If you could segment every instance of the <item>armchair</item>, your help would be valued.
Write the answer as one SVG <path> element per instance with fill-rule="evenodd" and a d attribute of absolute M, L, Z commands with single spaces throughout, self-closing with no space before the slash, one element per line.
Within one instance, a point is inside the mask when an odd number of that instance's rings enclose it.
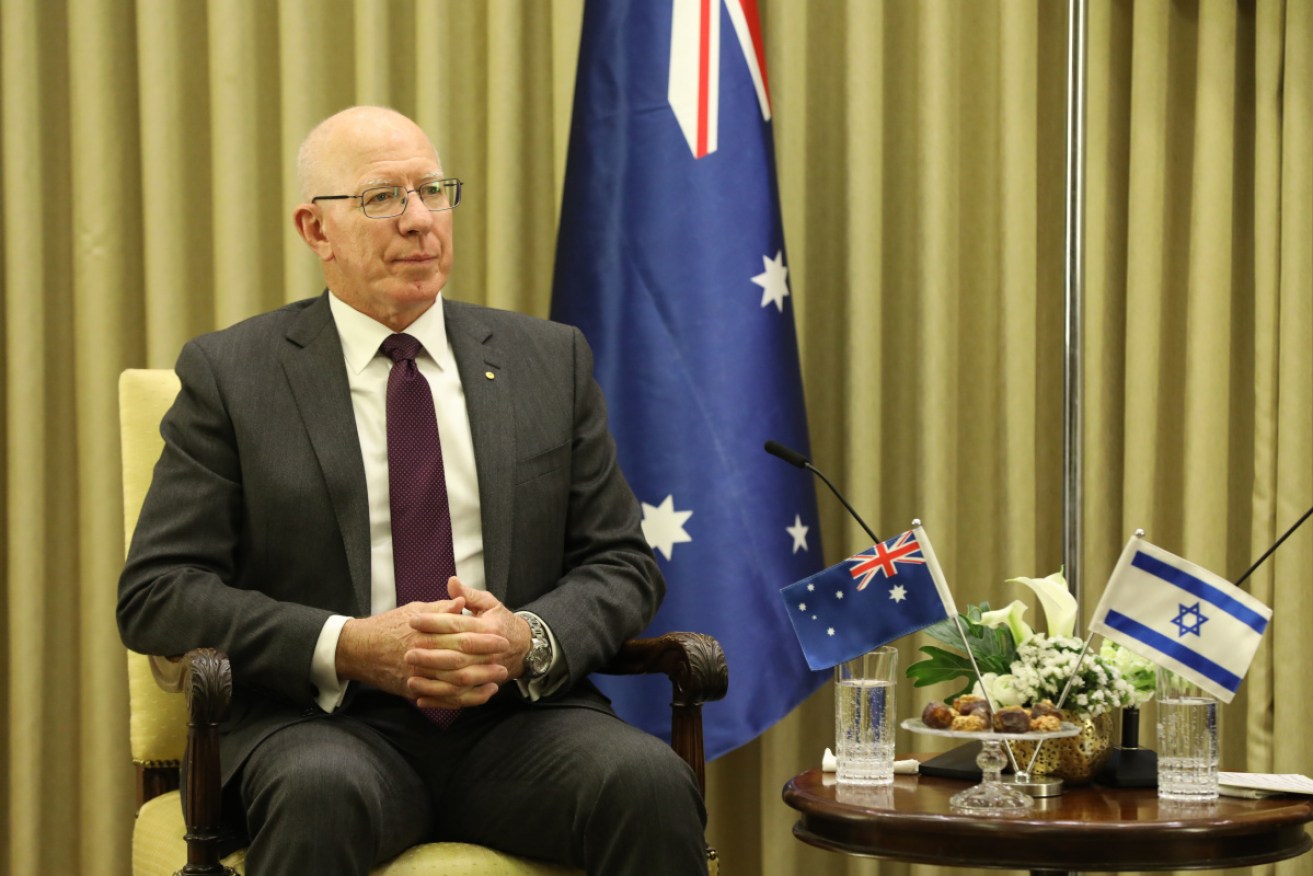
<path fill-rule="evenodd" d="M 133 837 L 133 876 L 215 876 L 244 872 L 244 850 L 219 859 L 221 795 L 217 731 L 231 696 L 231 667 L 225 653 L 202 647 L 179 657 L 165 658 L 128 652 L 131 750 L 137 769 L 138 812 Z M 607 672 L 617 674 L 663 673 L 672 681 L 672 747 L 691 766 L 705 791 L 701 704 L 724 697 L 728 687 L 724 653 L 714 637 L 682 632 L 627 642 Z M 125 535 L 130 540 L 162 443 L 157 425 L 180 388 L 172 370 L 125 370 L 119 382 Z M 459 843 L 429 843 L 412 848 L 373 871 L 376 876 L 461 876 L 465 874 L 489 876 L 565 876 L 577 870 L 516 857 L 487 848 Z M 185 822 L 179 798 L 180 781 L 186 783 L 190 805 Z M 713 875 L 719 869 L 715 851 L 708 847 L 708 860 Z"/>

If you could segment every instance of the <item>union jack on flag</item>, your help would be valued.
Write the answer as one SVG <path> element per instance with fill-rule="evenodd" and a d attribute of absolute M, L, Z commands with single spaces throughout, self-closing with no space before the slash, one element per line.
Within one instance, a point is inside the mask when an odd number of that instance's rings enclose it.
<path fill-rule="evenodd" d="M 892 579 L 898 574 L 897 567 L 899 563 L 914 564 L 924 564 L 925 560 L 921 553 L 921 548 L 912 531 L 907 531 L 897 538 L 890 547 L 887 543 L 880 543 L 872 547 L 874 555 L 865 551 L 849 558 L 845 561 L 856 564 L 851 570 L 851 574 L 854 579 L 861 579 L 856 589 L 860 591 L 866 588 L 876 574 L 881 574 L 887 579 Z"/>
<path fill-rule="evenodd" d="M 720 10 L 721 0 L 672 0 L 672 22 L 670 34 L 670 53 L 667 98 L 694 158 L 700 159 L 716 151 L 718 147 L 721 64 Z M 771 120 L 771 112 L 760 18 L 756 0 L 723 0 L 755 91 L 762 121 Z"/>
<path fill-rule="evenodd" d="M 957 613 L 926 533 L 918 522 L 908 531 L 857 554 L 829 568 L 781 589 L 791 621 L 810 668 L 824 669 L 853 658 Z"/>

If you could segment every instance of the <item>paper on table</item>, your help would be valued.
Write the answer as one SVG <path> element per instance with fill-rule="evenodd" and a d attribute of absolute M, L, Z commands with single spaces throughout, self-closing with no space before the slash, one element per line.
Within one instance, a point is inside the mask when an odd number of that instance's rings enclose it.
<path fill-rule="evenodd" d="M 894 760 L 894 774 L 919 774 L 919 763 L 916 759 Z M 826 748 L 822 760 L 822 772 L 837 772 L 837 759 L 830 748 Z"/>
<path fill-rule="evenodd" d="M 1218 772 L 1219 789 L 1225 794 L 1228 787 L 1233 788 L 1266 792 L 1270 794 L 1288 793 L 1313 795 L 1313 780 L 1301 774 L 1268 774 L 1237 772 Z"/>

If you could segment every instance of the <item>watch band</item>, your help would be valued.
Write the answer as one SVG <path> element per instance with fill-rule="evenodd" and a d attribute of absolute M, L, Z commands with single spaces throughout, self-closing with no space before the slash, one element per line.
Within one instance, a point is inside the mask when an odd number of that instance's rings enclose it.
<path fill-rule="evenodd" d="M 543 622 L 536 616 L 527 612 L 519 614 L 530 627 L 531 635 L 531 645 L 524 658 L 524 679 L 529 680 L 535 680 L 546 675 L 552 663 L 553 656 L 551 642 Z"/>

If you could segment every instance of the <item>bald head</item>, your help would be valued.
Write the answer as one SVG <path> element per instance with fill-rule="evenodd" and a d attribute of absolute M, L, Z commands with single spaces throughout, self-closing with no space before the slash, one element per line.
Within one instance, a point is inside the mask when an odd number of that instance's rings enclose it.
<path fill-rule="evenodd" d="M 335 194 L 335 186 L 340 186 L 343 173 L 358 164 L 362 156 L 380 145 L 395 141 L 399 138 L 422 138 L 437 161 L 437 152 L 421 128 L 406 116 L 390 108 L 375 106 L 357 106 L 340 111 L 318 124 L 303 140 L 297 154 L 297 176 L 302 198 L 307 201 L 316 195 Z"/>
<path fill-rule="evenodd" d="M 298 152 L 298 180 L 305 200 L 293 210 L 293 221 L 301 237 L 319 258 L 326 285 L 343 303 L 399 332 L 436 302 L 452 267 L 452 216 L 450 208 L 431 209 L 417 190 L 444 177 L 434 144 L 414 122 L 392 109 L 367 106 L 346 109 L 326 119 L 309 133 Z M 399 214 L 380 217 L 366 216 L 362 199 L 366 191 L 382 188 L 402 191 Z"/>

